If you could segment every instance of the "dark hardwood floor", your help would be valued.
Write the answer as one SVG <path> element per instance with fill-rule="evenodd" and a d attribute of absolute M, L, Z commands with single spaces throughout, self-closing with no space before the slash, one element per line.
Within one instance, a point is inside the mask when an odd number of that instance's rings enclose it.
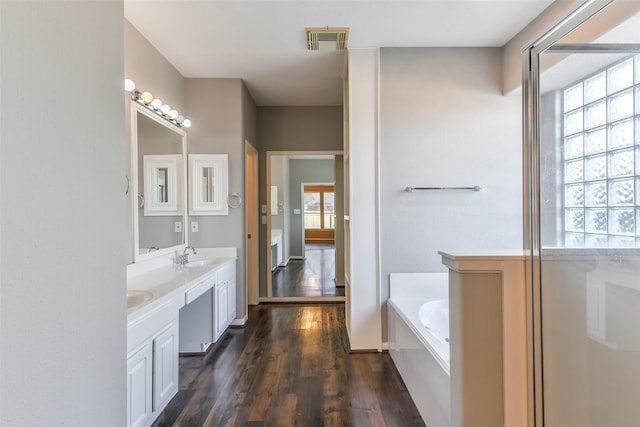
<path fill-rule="evenodd" d="M 344 304 L 313 305 L 305 304 L 263 304 L 250 307 L 248 325 L 242 329 L 229 329 L 206 359 L 199 357 L 180 357 L 180 391 L 153 426 L 269 426 L 360 426 L 364 427 L 389 426 L 407 427 L 425 426 L 388 353 L 349 353 L 344 320 Z"/>
<path fill-rule="evenodd" d="M 290 260 L 286 267 L 279 267 L 272 274 L 272 297 L 325 297 L 344 296 L 344 287 L 336 287 L 335 276 L 335 246 L 331 244 L 316 244 L 306 243 L 305 248 L 305 260 Z"/>

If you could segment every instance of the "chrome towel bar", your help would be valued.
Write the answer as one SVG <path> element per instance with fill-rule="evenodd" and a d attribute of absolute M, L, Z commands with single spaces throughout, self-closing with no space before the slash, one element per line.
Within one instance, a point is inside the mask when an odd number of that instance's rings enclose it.
<path fill-rule="evenodd" d="M 477 191 L 481 191 L 483 187 L 479 186 L 465 187 L 417 187 L 407 186 L 405 189 L 406 192 L 412 192 L 416 190 L 421 190 L 440 191 L 445 190 L 443 191 L 452 190 L 462 190 Z"/>

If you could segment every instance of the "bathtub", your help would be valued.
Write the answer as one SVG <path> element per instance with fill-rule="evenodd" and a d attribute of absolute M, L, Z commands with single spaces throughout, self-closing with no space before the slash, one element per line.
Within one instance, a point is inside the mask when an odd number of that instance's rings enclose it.
<path fill-rule="evenodd" d="M 430 427 L 449 427 L 451 423 L 449 324 L 448 273 L 401 273 L 390 275 L 390 298 L 388 302 L 388 322 L 389 352 L 412 397 L 425 423 Z"/>

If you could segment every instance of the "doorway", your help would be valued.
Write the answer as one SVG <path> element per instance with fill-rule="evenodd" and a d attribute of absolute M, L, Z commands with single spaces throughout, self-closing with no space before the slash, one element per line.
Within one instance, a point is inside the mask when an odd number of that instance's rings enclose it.
<path fill-rule="evenodd" d="M 525 136 L 529 221 L 528 248 L 531 252 L 530 274 L 532 286 L 533 334 L 534 410 L 532 416 L 536 427 L 623 425 L 640 425 L 640 412 L 636 398 L 640 389 L 640 344 L 636 333 L 640 327 L 638 278 L 640 274 L 640 64 L 640 46 L 637 34 L 640 15 L 629 18 L 608 34 L 607 44 L 576 41 L 595 15 L 600 19 L 610 11 L 601 3 L 589 2 L 525 51 L 525 63 L 531 71 L 525 75 Z"/>
<path fill-rule="evenodd" d="M 344 249 L 343 228 L 336 219 L 342 217 L 343 196 L 342 151 L 321 151 L 289 152 L 275 151 L 267 153 L 267 207 L 267 262 L 267 298 L 260 299 L 266 301 L 344 301 L 343 279 L 336 279 L 336 271 L 344 271 Z"/>

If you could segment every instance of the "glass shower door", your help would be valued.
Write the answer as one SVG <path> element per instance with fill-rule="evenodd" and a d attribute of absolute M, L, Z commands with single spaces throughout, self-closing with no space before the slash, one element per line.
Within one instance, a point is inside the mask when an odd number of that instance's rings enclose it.
<path fill-rule="evenodd" d="M 534 150 L 534 192 L 533 235 L 537 269 L 534 275 L 534 298 L 537 302 L 538 337 L 537 426 L 554 427 L 625 427 L 640 426 L 640 52 L 637 45 L 568 45 L 559 42 L 540 54 L 540 63 L 554 63 L 539 78 L 537 145 Z"/>

